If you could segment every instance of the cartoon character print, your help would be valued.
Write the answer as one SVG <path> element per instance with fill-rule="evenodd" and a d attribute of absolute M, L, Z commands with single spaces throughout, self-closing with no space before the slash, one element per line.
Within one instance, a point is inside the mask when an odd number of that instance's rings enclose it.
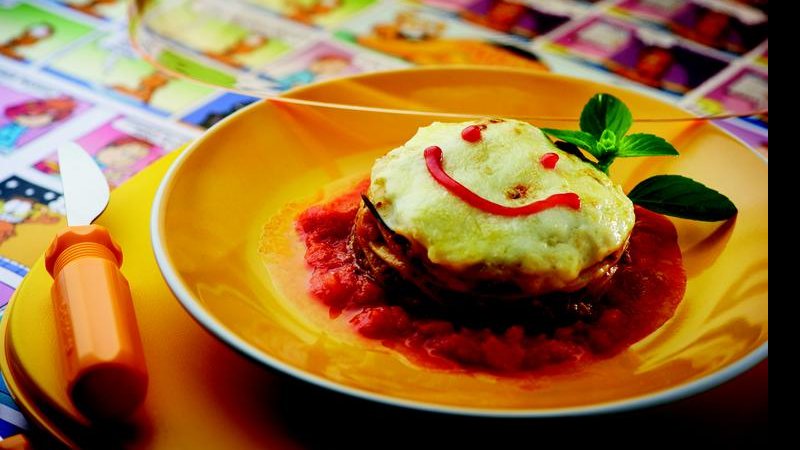
<path fill-rule="evenodd" d="M 768 36 L 768 14 L 748 7 L 731 9 L 717 6 L 704 2 L 686 2 L 688 3 L 669 19 L 668 28 L 676 34 L 707 46 L 739 54 L 743 54 L 761 44 Z"/>
<path fill-rule="evenodd" d="M 310 1 L 294 0 L 287 0 L 286 3 L 289 9 L 287 16 L 294 20 L 305 23 L 312 23 L 318 17 L 334 11 L 342 5 L 342 0 L 314 0 Z"/>
<path fill-rule="evenodd" d="M 127 135 L 123 135 L 112 140 L 93 154 L 94 159 L 103 172 L 110 186 L 114 188 L 130 177 L 138 163 L 150 157 L 156 146 L 145 139 Z M 35 169 L 48 174 L 58 174 L 60 169 L 57 160 L 54 155 L 35 164 Z"/>
<path fill-rule="evenodd" d="M 397 14 L 393 22 L 388 23 L 376 24 L 373 28 L 374 35 L 380 38 L 388 40 L 421 41 L 434 40 L 440 38 L 445 30 L 445 24 L 439 21 L 429 20 L 411 11 L 404 11 Z"/>
<path fill-rule="evenodd" d="M 137 86 L 133 88 L 122 85 L 116 85 L 111 87 L 116 91 L 134 98 L 145 104 L 149 104 L 157 91 L 167 85 L 172 79 L 171 77 L 163 73 L 156 71 L 146 76 L 140 80 Z"/>
<path fill-rule="evenodd" d="M 478 38 L 465 38 L 445 36 L 449 23 L 433 17 L 426 17 L 413 10 L 405 10 L 397 13 L 391 22 L 378 23 L 373 26 L 370 34 L 359 36 L 349 36 L 344 32 L 337 33 L 340 37 L 352 40 L 361 45 L 405 60 L 418 65 L 445 64 L 475 64 L 495 66 L 522 67 L 539 70 L 546 70 L 545 66 L 538 62 L 538 56 L 524 49 Z"/>
<path fill-rule="evenodd" d="M 716 47 L 722 45 L 725 34 L 731 26 L 732 22 L 731 17 L 723 13 L 708 9 L 705 13 L 700 15 L 694 27 L 681 27 L 672 25 L 676 32 L 703 44 Z"/>
<path fill-rule="evenodd" d="M 24 182 L 16 177 L 12 177 L 3 183 L 0 198 L 0 245 L 15 237 L 17 227 L 23 224 L 55 224 L 62 220 L 62 216 L 52 211 L 42 201 L 54 202 L 59 198 L 54 192 L 44 192 L 42 199 L 25 194 L 33 188 L 27 187 L 28 183 Z"/>
<path fill-rule="evenodd" d="M 90 0 L 82 3 L 80 2 L 68 1 L 64 4 L 70 8 L 85 14 L 98 18 L 104 17 L 100 10 L 103 6 L 112 5 L 118 2 L 120 0 Z"/>
<path fill-rule="evenodd" d="M 268 44 L 269 38 L 259 34 L 252 34 L 243 37 L 227 48 L 218 52 L 205 51 L 204 55 L 217 61 L 237 69 L 244 69 L 245 65 L 236 58 L 238 58 L 253 52 Z"/>
<path fill-rule="evenodd" d="M 117 186 L 130 176 L 131 168 L 139 162 L 149 156 L 154 145 L 148 141 L 137 137 L 129 136 L 121 136 L 108 144 L 94 155 L 94 158 L 103 171 L 110 185 L 113 187 Z"/>
<path fill-rule="evenodd" d="M 663 83 L 663 78 L 675 62 L 675 58 L 670 49 L 657 46 L 649 46 L 641 50 L 638 56 L 634 67 L 630 68 L 622 66 L 612 65 L 611 71 L 648 86 L 656 88 L 661 88 Z"/>
<path fill-rule="evenodd" d="M 517 25 L 529 12 L 529 8 L 524 4 L 508 1 L 500 0 L 498 1 L 491 1 L 488 10 L 482 15 L 465 12 L 463 14 L 467 19 L 487 27 L 506 33 L 516 32 Z"/>
<path fill-rule="evenodd" d="M 63 96 L 55 98 L 31 100 L 5 108 L 4 113 L 9 122 L 0 126 L 0 153 L 10 153 L 16 146 L 25 133 L 32 129 L 39 129 L 50 126 L 69 117 L 77 106 L 76 101 L 70 97 Z"/>
<path fill-rule="evenodd" d="M 474 3 L 468 8 L 461 11 L 461 16 L 465 19 L 476 24 L 505 33 L 519 36 L 528 39 L 547 33 L 569 20 L 569 16 L 564 13 L 550 12 L 540 9 L 535 9 L 523 2 L 500 0 L 481 0 Z"/>
<path fill-rule="evenodd" d="M 55 31 L 53 25 L 45 22 L 30 25 L 22 30 L 19 34 L 10 38 L 4 42 L 0 43 L 0 55 L 19 61 L 25 61 L 25 58 L 17 51 L 23 47 L 31 47 L 51 37 Z"/>
<path fill-rule="evenodd" d="M 277 88 L 281 90 L 287 90 L 300 85 L 308 84 L 316 80 L 337 75 L 342 73 L 351 65 L 351 58 L 346 55 L 333 53 L 321 55 L 311 62 L 308 67 L 302 70 L 294 72 L 277 80 Z"/>

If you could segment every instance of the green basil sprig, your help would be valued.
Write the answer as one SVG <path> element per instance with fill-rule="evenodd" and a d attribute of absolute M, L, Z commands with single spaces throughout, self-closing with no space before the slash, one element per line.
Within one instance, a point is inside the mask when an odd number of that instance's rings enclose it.
<path fill-rule="evenodd" d="M 607 174 L 610 166 L 617 157 L 663 156 L 674 156 L 679 154 L 672 145 L 662 138 L 652 134 L 642 133 L 627 134 L 633 122 L 632 114 L 629 109 L 622 101 L 610 94 L 601 93 L 593 96 L 583 108 L 579 122 L 580 130 L 566 130 L 543 128 L 544 132 L 552 137 L 576 146 L 593 156 L 596 162 L 590 161 L 597 169 Z M 636 186 L 628 195 L 634 203 L 659 213 L 672 216 L 703 221 L 716 221 L 729 219 L 738 213 L 737 208 L 726 196 L 692 179 L 677 175 L 659 175 L 647 179 Z"/>
<path fill-rule="evenodd" d="M 665 140 L 652 134 L 640 133 L 626 135 L 633 122 L 632 114 L 626 105 L 619 99 L 609 94 L 602 93 L 594 95 L 584 107 L 580 117 L 580 131 L 543 128 L 544 132 L 556 138 L 576 146 L 588 152 L 598 161 L 594 165 L 603 172 L 608 174 L 608 169 L 616 157 L 658 156 L 667 155 L 678 155 L 677 150 Z"/>
<path fill-rule="evenodd" d="M 627 196 L 635 203 L 655 212 L 672 216 L 703 221 L 715 221 L 726 220 L 737 214 L 737 208 L 728 198 L 719 192 L 689 178 L 678 175 L 657 175 L 640 182 Z"/>

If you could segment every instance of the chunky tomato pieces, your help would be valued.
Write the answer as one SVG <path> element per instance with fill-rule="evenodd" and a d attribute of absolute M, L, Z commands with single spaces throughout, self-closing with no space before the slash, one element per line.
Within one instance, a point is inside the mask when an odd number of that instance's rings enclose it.
<path fill-rule="evenodd" d="M 402 306 L 393 304 L 384 289 L 358 270 L 355 256 L 348 244 L 350 234 L 366 183 L 362 183 L 351 192 L 328 203 L 309 208 L 298 217 L 297 228 L 306 245 L 305 259 L 312 272 L 309 289 L 312 295 L 330 308 L 332 320 L 346 316 L 353 328 L 365 338 L 380 340 L 384 345 L 402 352 L 418 363 L 443 369 L 474 370 L 506 375 L 519 374 L 609 356 L 617 353 L 656 330 L 673 315 L 685 291 L 686 279 L 674 226 L 664 217 L 641 208 L 636 208 L 637 221 L 627 250 L 605 292 L 594 305 L 602 310 L 591 323 L 580 320 L 547 333 L 526 329 L 520 325 L 511 325 L 500 331 L 491 322 L 482 327 L 466 327 L 438 318 L 417 316 Z"/>

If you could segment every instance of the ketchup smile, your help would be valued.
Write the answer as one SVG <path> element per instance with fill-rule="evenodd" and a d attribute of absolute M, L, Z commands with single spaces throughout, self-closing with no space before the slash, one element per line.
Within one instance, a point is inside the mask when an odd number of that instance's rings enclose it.
<path fill-rule="evenodd" d="M 424 154 L 428 171 L 437 182 L 451 193 L 469 205 L 491 214 L 509 217 L 521 216 L 534 214 L 549 209 L 557 207 L 566 207 L 576 210 L 580 209 L 580 197 L 574 193 L 564 193 L 554 194 L 544 199 L 519 207 L 509 207 L 495 203 L 478 195 L 451 177 L 443 168 L 443 156 L 441 148 L 437 146 L 432 146 L 425 149 Z"/>

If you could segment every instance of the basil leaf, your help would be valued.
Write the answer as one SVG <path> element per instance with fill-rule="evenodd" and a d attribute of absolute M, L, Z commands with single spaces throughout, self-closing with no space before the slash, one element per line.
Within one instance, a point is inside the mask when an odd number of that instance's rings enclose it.
<path fill-rule="evenodd" d="M 636 133 L 625 136 L 621 139 L 616 157 L 623 157 L 656 156 L 661 155 L 679 155 L 677 151 L 672 145 L 662 138 L 651 134 L 640 133 Z"/>
<path fill-rule="evenodd" d="M 633 122 L 631 113 L 627 106 L 620 100 L 609 94 L 601 93 L 593 96 L 583 108 L 580 118 L 580 129 L 599 139 L 605 129 L 612 130 L 617 137 L 621 137 L 626 134 Z"/>
<path fill-rule="evenodd" d="M 596 150 L 597 141 L 591 134 L 580 131 L 562 130 L 546 128 L 542 128 L 543 132 L 553 137 L 574 145 L 585 150 L 597 158 L 598 154 Z"/>
<path fill-rule="evenodd" d="M 735 205 L 724 195 L 698 182 L 686 177 L 677 175 L 658 175 L 649 178 L 638 184 L 628 195 L 634 204 L 639 205 L 655 212 L 671 216 L 702 221 L 718 221 L 728 219 L 736 215 L 738 211 Z"/>

